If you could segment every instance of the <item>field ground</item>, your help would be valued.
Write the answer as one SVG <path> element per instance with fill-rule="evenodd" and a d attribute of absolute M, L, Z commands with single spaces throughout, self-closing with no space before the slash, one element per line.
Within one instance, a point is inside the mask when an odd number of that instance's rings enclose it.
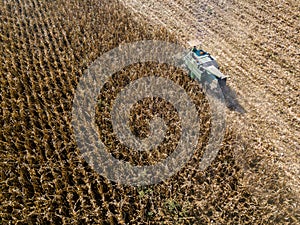
<path fill-rule="evenodd" d="M 163 1 L 108 0 L 104 3 L 95 0 L 83 1 L 76 0 L 60 1 L 48 1 L 27 0 L 15 2 L 4 1 L 0 3 L 1 111 L 1 138 L 0 142 L 1 168 L 0 223 L 6 224 L 172 224 L 300 224 L 300 101 L 300 51 L 299 29 L 300 7 L 298 2 L 292 0 L 256 1 L 252 0 L 196 1 L 189 0 Z M 121 44 L 145 39 L 157 39 L 184 44 L 190 40 L 200 40 L 203 48 L 216 57 L 224 73 L 230 75 L 227 99 L 227 132 L 218 156 L 205 173 L 194 167 L 201 156 L 202 146 L 199 146 L 199 151 L 182 171 L 163 183 L 145 187 L 127 187 L 112 183 L 93 171 L 81 158 L 72 133 L 71 116 L 72 102 L 77 84 L 85 69 L 100 55 Z M 135 66 L 119 73 L 120 83 L 113 81 L 109 84 L 119 91 L 128 76 L 132 81 L 138 77 L 134 71 L 157 72 L 173 79 L 187 90 L 201 110 L 203 97 L 201 89 L 192 94 L 191 88 L 197 84 L 189 78 L 182 78 L 181 72 L 162 66 L 147 64 Z M 106 91 L 100 96 L 110 110 L 110 98 L 117 93 Z M 100 123 L 103 136 L 110 140 L 109 130 L 110 124 Z M 102 116 L 108 112 L 103 111 Z"/>

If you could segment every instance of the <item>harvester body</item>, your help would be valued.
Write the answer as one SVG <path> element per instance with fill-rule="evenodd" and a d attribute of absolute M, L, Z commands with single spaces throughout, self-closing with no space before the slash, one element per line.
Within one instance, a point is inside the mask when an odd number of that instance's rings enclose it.
<path fill-rule="evenodd" d="M 210 83 L 214 80 L 217 80 L 220 86 L 225 86 L 226 82 L 227 76 L 221 73 L 219 69 L 219 67 L 216 61 L 209 53 L 205 52 L 202 50 L 192 49 L 187 55 L 183 57 L 184 63 L 188 70 L 189 70 L 189 74 L 191 78 L 195 79 L 202 83 Z"/>

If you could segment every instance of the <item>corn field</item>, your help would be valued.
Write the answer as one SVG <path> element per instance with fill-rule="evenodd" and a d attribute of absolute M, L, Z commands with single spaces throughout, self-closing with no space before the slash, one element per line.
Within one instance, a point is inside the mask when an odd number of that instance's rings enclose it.
<path fill-rule="evenodd" d="M 10 1 L 5 0 L 0 2 L 1 104 L 1 135 L 0 143 L 1 167 L 0 224 L 300 224 L 300 154 L 300 106 L 299 27 L 300 9 L 297 1 L 254 1 L 250 0 L 234 1 L 174 1 L 72 0 L 40 1 L 36 0 Z M 144 186 L 129 186 L 116 183 L 99 174 L 82 158 L 76 142 L 72 125 L 72 105 L 77 85 L 88 67 L 97 57 L 122 44 L 143 40 L 160 40 L 183 45 L 189 40 L 200 38 L 204 47 L 217 57 L 223 71 L 231 76 L 228 84 L 243 112 L 228 107 L 226 133 L 218 154 L 211 165 L 203 171 L 198 166 L 209 138 L 211 119 L 208 102 L 200 84 L 188 76 L 184 70 L 165 64 L 150 62 L 131 65 L 114 74 L 101 91 L 95 111 L 99 137 L 114 157 L 138 165 L 151 165 L 168 156 L 179 142 L 181 129 L 179 117 L 172 104 L 160 98 L 147 98 L 136 103 L 131 111 L 130 128 L 133 134 L 141 138 L 146 138 L 150 130 L 148 121 L 155 115 L 160 115 L 168 126 L 165 138 L 161 145 L 151 152 L 135 152 L 121 145 L 114 132 L 110 115 L 114 101 L 119 92 L 130 83 L 144 76 L 158 76 L 169 79 L 183 88 L 196 106 L 200 120 L 199 128 L 201 134 L 193 156 L 180 171 L 168 179 L 156 184 Z"/>

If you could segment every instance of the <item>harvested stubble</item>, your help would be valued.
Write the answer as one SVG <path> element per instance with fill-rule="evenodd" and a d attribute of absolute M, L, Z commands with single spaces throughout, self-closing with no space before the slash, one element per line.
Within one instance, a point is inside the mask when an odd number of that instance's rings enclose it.
<path fill-rule="evenodd" d="M 270 190 L 274 190 L 274 195 L 266 196 L 262 203 L 241 183 L 243 172 L 236 163 L 233 155 L 237 136 L 234 131 L 228 129 L 222 148 L 214 162 L 204 173 L 197 168 L 207 136 L 210 118 L 208 113 L 203 113 L 201 127 L 203 135 L 200 140 L 197 152 L 183 170 L 168 180 L 160 184 L 141 188 L 120 186 L 110 182 L 95 172 L 81 158 L 75 142 L 70 121 L 73 96 L 79 79 L 88 65 L 100 55 L 122 43 L 145 39 L 158 39 L 175 42 L 177 40 L 165 30 L 157 27 L 150 27 L 132 20 L 131 15 L 118 2 L 111 0 L 103 2 L 94 0 L 88 1 L 46 1 L 29 0 L 15 2 L 1 1 L 1 127 L 1 224 L 8 224 L 207 224 L 211 223 L 222 224 L 296 224 L 298 218 L 296 203 L 283 185 L 270 176 Z M 165 147 L 152 158 L 148 155 L 142 156 L 118 151 L 118 143 L 110 129 L 110 123 L 100 122 L 107 116 L 112 104 L 111 99 L 116 93 L 103 91 L 99 97 L 104 106 L 97 109 L 97 121 L 100 128 L 100 135 L 109 142 L 111 152 L 117 157 L 122 157 L 137 163 L 143 163 L 140 159 L 147 158 L 151 164 L 161 158 L 164 151 L 168 153 L 170 145 L 176 143 L 178 123 L 174 109 L 161 99 L 153 99 L 157 107 L 157 111 L 168 119 L 173 115 L 175 121 L 168 121 L 175 131 Z M 114 86 L 116 91 L 126 84 L 126 79 L 138 79 L 135 70 L 144 71 L 138 75 L 155 73 L 168 77 L 184 87 L 197 105 L 199 112 L 207 110 L 206 102 L 199 86 L 180 71 L 165 65 L 141 64 L 124 69 L 114 77 L 115 81 L 108 82 L 107 88 Z M 144 116 L 150 118 L 154 114 L 147 112 L 147 106 L 152 99 L 146 99 L 136 105 L 134 112 L 139 112 Z M 148 133 L 147 125 L 143 120 L 136 120 L 132 127 L 142 137 Z M 262 170 L 257 160 L 248 165 L 254 170 Z M 170 112 L 165 111 L 166 106 L 170 108 Z"/>

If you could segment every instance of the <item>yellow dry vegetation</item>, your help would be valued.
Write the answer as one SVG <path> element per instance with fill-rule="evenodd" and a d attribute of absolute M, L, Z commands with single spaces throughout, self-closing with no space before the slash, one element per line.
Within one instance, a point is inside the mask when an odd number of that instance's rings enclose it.
<path fill-rule="evenodd" d="M 201 121 L 201 135 L 196 153 L 182 170 L 164 182 L 146 187 L 134 187 L 119 185 L 96 173 L 82 158 L 76 143 L 71 123 L 72 103 L 77 85 L 85 70 L 97 57 L 121 44 L 140 40 L 153 39 L 179 43 L 186 39 L 174 31 L 183 32 L 182 25 L 178 28 L 174 25 L 170 32 L 164 25 L 172 26 L 165 22 L 147 24 L 147 18 L 139 15 L 116 0 L 82 0 L 51 1 L 26 0 L 21 1 L 1 1 L 0 8 L 1 106 L 0 161 L 1 169 L 0 224 L 298 224 L 300 219 L 299 200 L 292 183 L 285 173 L 285 166 L 280 171 L 276 162 L 281 160 L 275 150 L 290 146 L 294 151 L 299 145 L 299 136 L 291 137 L 290 127 L 296 127 L 295 134 L 299 134 L 299 121 L 296 115 L 299 101 L 299 76 L 299 64 L 294 64 L 288 73 L 281 55 L 275 54 L 271 45 L 266 52 L 262 37 L 254 35 L 250 37 L 259 53 L 270 54 L 273 60 L 264 62 L 270 70 L 280 66 L 284 74 L 283 78 L 272 79 L 271 86 L 261 89 L 270 79 L 264 75 L 268 70 L 259 66 L 257 71 L 258 62 L 247 47 L 234 40 L 234 35 L 228 35 L 225 24 L 207 25 L 207 32 L 218 33 L 211 43 L 207 40 L 208 49 L 212 50 L 219 43 L 228 38 L 234 47 L 228 60 L 224 54 L 230 46 L 227 41 L 218 56 L 225 72 L 234 72 L 233 88 L 240 91 L 243 98 L 242 105 L 247 104 L 247 95 L 257 89 L 270 92 L 265 94 L 270 100 L 277 99 L 282 114 L 274 116 L 286 125 L 281 127 L 271 120 L 275 130 L 285 127 L 288 141 L 284 142 L 278 133 L 279 145 L 272 136 L 277 132 L 263 132 L 270 120 L 260 120 L 259 112 L 248 105 L 249 116 L 228 111 L 230 121 L 220 152 L 212 164 L 203 172 L 198 167 L 209 134 L 210 116 L 208 104 L 198 83 L 187 76 L 184 71 L 164 64 L 142 63 L 131 65 L 113 76 L 99 95 L 100 106 L 96 109 L 100 137 L 115 157 L 137 164 L 152 164 L 165 157 L 174 149 L 180 134 L 180 122 L 174 108 L 168 102 L 158 98 L 144 100 L 137 103 L 132 110 L 132 132 L 139 137 L 147 136 L 149 129 L 147 121 L 158 113 L 167 121 L 169 134 L 162 146 L 151 154 L 133 152 L 120 145 L 113 132 L 109 115 L 115 95 L 128 83 L 146 75 L 158 75 L 169 78 L 184 88 L 196 105 Z M 248 13 L 235 22 L 240 23 L 248 17 L 262 30 L 256 19 L 267 10 L 263 6 L 258 16 L 250 4 L 243 0 L 241 4 Z M 213 1 L 206 6 L 207 17 L 220 12 L 219 7 L 210 7 Z M 289 82 L 283 94 L 277 93 L 282 82 Z M 296 57 L 285 59 L 290 67 L 293 59 L 297 59 L 297 49 L 290 52 Z M 262 77 L 246 78 L 247 73 L 263 73 Z M 184 9 L 194 8 L 180 1 L 172 1 L 176 6 L 182 4 Z M 292 19 L 286 28 L 297 26 Z M 149 105 L 155 105 L 155 112 L 149 110 Z M 184 18 L 185 11 L 175 14 Z M 247 129 L 260 124 L 262 128 Z M 233 0 L 229 6 L 238 5 Z M 278 10 L 284 11 L 288 7 L 284 6 Z M 186 28 L 190 22 L 185 21 Z M 156 17 L 161 18 L 158 11 Z M 171 12 L 164 6 L 166 12 Z M 244 75 L 238 76 L 238 71 Z"/>

